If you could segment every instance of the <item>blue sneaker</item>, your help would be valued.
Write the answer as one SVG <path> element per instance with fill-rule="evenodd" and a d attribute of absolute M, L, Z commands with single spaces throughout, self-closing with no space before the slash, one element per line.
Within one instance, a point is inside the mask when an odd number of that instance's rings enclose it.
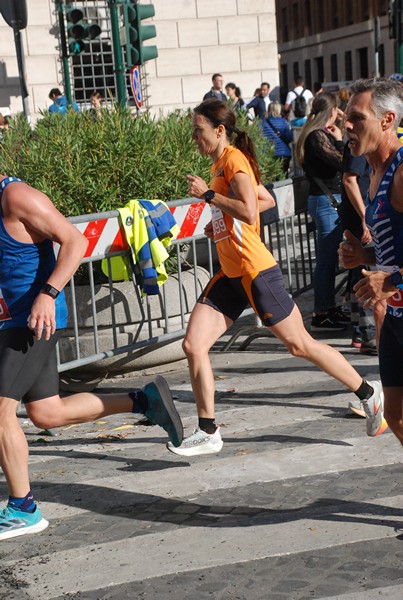
<path fill-rule="evenodd" d="M 183 426 L 179 415 L 175 407 L 169 387 L 165 379 L 161 376 L 156 376 L 155 380 L 144 387 L 143 392 L 147 395 L 148 407 L 144 414 L 151 422 L 160 426 L 167 432 L 173 446 L 177 447 L 181 445 L 184 437 Z"/>
<path fill-rule="evenodd" d="M 33 513 L 23 512 L 11 507 L 7 507 L 0 511 L 0 540 L 8 539 L 22 535 L 41 532 L 48 527 L 49 523 L 42 516 L 40 509 L 36 507 Z"/>

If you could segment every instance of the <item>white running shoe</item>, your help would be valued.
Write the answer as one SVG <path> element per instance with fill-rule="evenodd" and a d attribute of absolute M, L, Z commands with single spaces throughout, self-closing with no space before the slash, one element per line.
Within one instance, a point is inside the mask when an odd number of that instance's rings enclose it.
<path fill-rule="evenodd" d="M 220 432 L 220 428 L 218 426 L 214 434 L 209 434 L 199 428 L 195 429 L 192 435 L 184 439 L 182 443 L 179 447 L 175 447 L 171 442 L 167 443 L 167 449 L 176 454 L 183 456 L 191 456 L 204 455 L 218 453 L 222 449 L 223 443 Z"/>
<path fill-rule="evenodd" d="M 367 382 L 375 391 L 369 399 L 361 401 L 363 407 L 366 414 L 366 425 L 367 435 L 372 437 L 377 436 L 384 432 L 388 426 L 386 421 L 383 416 L 384 406 L 384 396 L 381 382 L 377 381 L 369 381 Z"/>

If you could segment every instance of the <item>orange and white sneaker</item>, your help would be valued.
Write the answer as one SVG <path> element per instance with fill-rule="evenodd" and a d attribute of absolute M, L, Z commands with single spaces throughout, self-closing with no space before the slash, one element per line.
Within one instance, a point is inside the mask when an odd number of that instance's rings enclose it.
<path fill-rule="evenodd" d="M 361 401 L 366 417 L 366 427 L 367 435 L 373 437 L 382 434 L 388 427 L 387 423 L 383 416 L 384 408 L 384 397 L 381 382 L 377 381 L 368 381 L 368 384 L 375 390 L 369 399 Z"/>
<path fill-rule="evenodd" d="M 353 413 L 357 415 L 365 418 L 366 414 L 363 406 L 361 401 L 359 399 L 355 400 L 351 400 L 348 405 L 349 410 Z"/>

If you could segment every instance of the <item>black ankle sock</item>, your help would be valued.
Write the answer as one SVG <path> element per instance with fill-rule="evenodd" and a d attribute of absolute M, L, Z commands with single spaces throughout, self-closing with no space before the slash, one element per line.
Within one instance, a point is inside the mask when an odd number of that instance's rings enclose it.
<path fill-rule="evenodd" d="M 354 392 L 357 397 L 361 400 L 365 400 L 369 399 L 372 395 L 374 391 L 374 389 L 364 380 L 363 380 L 359 388 Z"/>
<path fill-rule="evenodd" d="M 9 496 L 8 502 L 8 506 L 10 506 L 24 512 L 33 513 L 36 507 L 31 489 L 26 496 L 22 498 L 17 497 Z"/>
<path fill-rule="evenodd" d="M 148 406 L 147 395 L 141 390 L 136 390 L 129 393 L 129 396 L 133 402 L 133 407 L 132 412 L 138 414 L 145 414 Z"/>
<path fill-rule="evenodd" d="M 214 434 L 217 428 L 217 426 L 214 418 L 199 418 L 199 428 L 209 434 Z"/>

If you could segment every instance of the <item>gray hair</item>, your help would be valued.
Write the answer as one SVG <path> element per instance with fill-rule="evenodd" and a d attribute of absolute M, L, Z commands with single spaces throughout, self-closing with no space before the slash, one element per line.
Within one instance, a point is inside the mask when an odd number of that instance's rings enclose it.
<path fill-rule="evenodd" d="M 361 94 L 366 92 L 370 92 L 372 96 L 372 108 L 376 118 L 380 119 L 386 112 L 392 112 L 396 114 L 395 125 L 396 130 L 403 116 L 403 84 L 394 80 L 383 78 L 373 79 L 359 79 L 352 84 L 351 89 L 352 95 Z"/>

